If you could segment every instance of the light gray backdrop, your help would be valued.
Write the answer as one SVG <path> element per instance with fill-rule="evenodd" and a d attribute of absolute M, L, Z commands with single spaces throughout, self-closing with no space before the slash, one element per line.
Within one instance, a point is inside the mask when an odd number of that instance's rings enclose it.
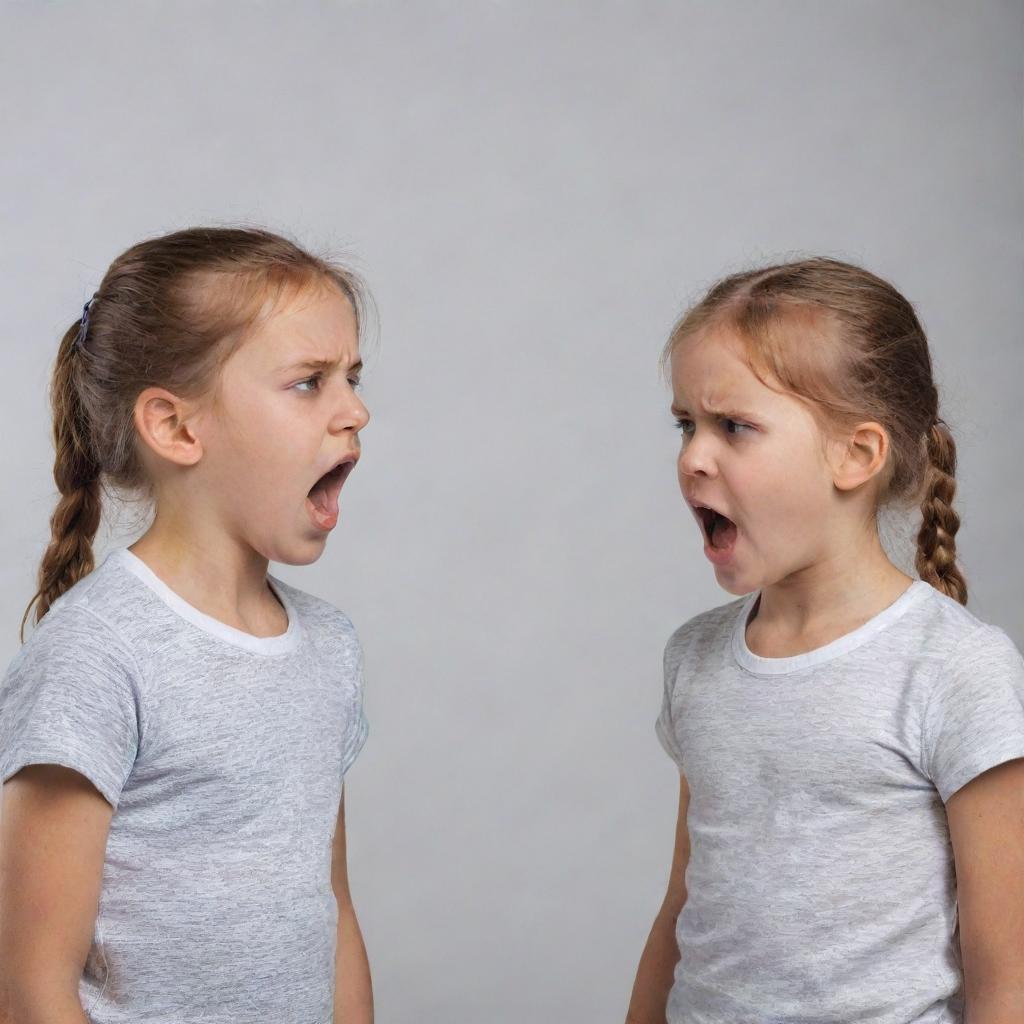
<path fill-rule="evenodd" d="M 597 1024 L 622 1021 L 636 962 L 668 876 L 678 781 L 654 736 L 663 641 L 683 619 L 732 597 L 718 588 L 675 486 L 676 435 L 655 361 L 674 316 L 711 279 L 756 260 L 814 252 L 860 261 L 894 281 L 917 306 L 930 334 L 944 406 L 960 444 L 960 545 L 974 611 L 1024 643 L 1020 534 L 1024 188 L 1021 181 L 1024 6 L 1019 2 L 698 2 L 79 3 L 3 3 L 0 42 L 2 252 L 3 514 L 0 655 L 12 658 L 55 498 L 46 389 L 58 339 L 117 253 L 144 236 L 198 223 L 257 222 L 354 258 L 380 304 L 380 337 L 367 372 L 365 458 L 344 491 L 341 521 L 318 564 L 271 570 L 347 610 L 365 643 L 370 740 L 348 779 L 349 871 L 371 958 L 381 1022 Z M 905 568 L 912 524 L 893 522 L 887 535 Z M 131 541 L 115 529 L 99 546 Z"/>

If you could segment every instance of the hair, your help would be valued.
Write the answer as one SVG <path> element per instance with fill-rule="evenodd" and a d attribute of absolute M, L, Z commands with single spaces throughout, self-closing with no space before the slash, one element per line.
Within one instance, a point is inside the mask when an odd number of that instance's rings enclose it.
<path fill-rule="evenodd" d="M 138 242 L 115 259 L 105 274 L 87 311 L 84 335 L 80 339 L 81 318 L 66 330 L 59 346 L 50 387 L 55 455 L 53 475 L 60 497 L 50 519 L 51 537 L 38 569 L 37 588 L 23 616 L 20 636 L 34 604 L 37 624 L 57 599 L 94 568 L 93 542 L 101 521 L 103 484 L 140 497 L 152 508 L 157 496 L 137 451 L 134 412 L 135 399 L 146 387 L 159 386 L 192 401 L 215 393 L 221 368 L 258 321 L 266 320 L 282 301 L 312 286 L 336 286 L 352 305 L 360 334 L 370 296 L 356 274 L 332 258 L 312 254 L 290 239 L 255 227 L 193 227 Z"/>
<path fill-rule="evenodd" d="M 910 302 L 886 281 L 860 267 L 829 258 L 814 257 L 731 274 L 713 285 L 674 325 L 662 356 L 662 369 L 668 369 L 673 350 L 681 340 L 724 325 L 741 341 L 748 366 L 764 385 L 793 396 L 805 403 L 825 436 L 840 437 L 866 419 L 880 423 L 889 435 L 888 457 L 881 476 L 876 507 L 896 499 L 920 504 L 922 521 L 916 540 L 915 568 L 921 578 L 960 603 L 967 604 L 967 584 L 956 562 L 955 536 L 961 521 L 951 505 L 956 489 L 956 446 L 948 425 L 938 416 L 938 398 L 926 336 Z"/>

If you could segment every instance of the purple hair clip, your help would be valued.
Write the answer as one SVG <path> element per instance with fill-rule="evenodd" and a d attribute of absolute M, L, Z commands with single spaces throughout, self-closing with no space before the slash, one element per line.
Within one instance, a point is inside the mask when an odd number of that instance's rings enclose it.
<path fill-rule="evenodd" d="M 72 348 L 76 349 L 82 347 L 87 334 L 89 313 L 91 304 L 98 296 L 98 291 L 84 304 L 79 330 L 73 342 Z"/>

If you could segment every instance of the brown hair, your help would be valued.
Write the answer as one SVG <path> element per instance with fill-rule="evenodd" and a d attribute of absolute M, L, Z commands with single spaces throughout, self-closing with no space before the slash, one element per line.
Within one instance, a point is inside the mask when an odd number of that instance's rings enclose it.
<path fill-rule="evenodd" d="M 153 503 L 156 496 L 137 453 L 133 410 L 136 398 L 145 387 L 160 386 L 181 397 L 194 400 L 213 392 L 222 366 L 256 322 L 269 316 L 283 299 L 311 286 L 336 286 L 351 303 L 361 329 L 369 297 L 359 277 L 330 257 L 313 255 L 288 238 L 254 227 L 193 227 L 139 242 L 117 257 L 106 272 L 89 307 L 85 336 L 78 340 L 81 318 L 69 327 L 60 342 L 50 386 L 55 454 L 54 477 L 60 496 L 50 520 L 51 538 L 39 566 L 36 592 L 24 613 L 20 635 L 34 603 L 37 624 L 59 596 L 94 569 L 92 545 L 101 520 L 103 483 Z"/>
<path fill-rule="evenodd" d="M 967 604 L 967 584 L 956 562 L 955 536 L 961 521 L 951 505 L 955 491 L 956 447 L 948 426 L 938 415 L 938 397 L 925 333 L 909 301 L 887 282 L 860 267 L 829 258 L 811 258 L 732 274 L 717 283 L 675 323 L 662 357 L 662 367 L 667 367 L 676 343 L 720 324 L 733 330 L 744 345 L 750 369 L 767 386 L 780 390 L 765 378 L 773 378 L 784 391 L 805 402 L 826 436 L 839 436 L 867 418 L 879 423 L 889 432 L 889 454 L 879 492 L 879 503 L 901 499 L 920 503 L 922 523 L 917 536 L 916 569 L 921 578 L 960 603 Z"/>

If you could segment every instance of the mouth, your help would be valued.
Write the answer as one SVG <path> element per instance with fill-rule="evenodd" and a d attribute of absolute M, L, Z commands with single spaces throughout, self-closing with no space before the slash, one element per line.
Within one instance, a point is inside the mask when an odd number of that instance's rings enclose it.
<path fill-rule="evenodd" d="M 687 499 L 690 506 L 701 528 L 707 543 L 713 550 L 725 552 L 732 547 L 738 535 L 738 525 L 722 513 L 712 507 Z"/>
<path fill-rule="evenodd" d="M 323 528 L 330 529 L 336 524 L 338 515 L 338 498 L 343 485 L 359 459 L 359 452 L 353 452 L 343 456 L 325 473 L 317 480 L 307 494 L 307 501 L 311 507 L 310 511 L 316 523 Z"/>

